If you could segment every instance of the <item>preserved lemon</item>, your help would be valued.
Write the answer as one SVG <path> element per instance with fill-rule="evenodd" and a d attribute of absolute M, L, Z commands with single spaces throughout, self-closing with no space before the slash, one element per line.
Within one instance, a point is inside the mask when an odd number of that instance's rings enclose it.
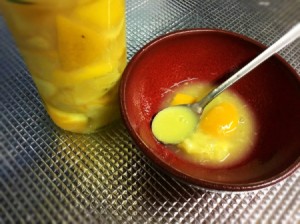
<path fill-rule="evenodd" d="M 44 102 L 49 115 L 58 126 L 69 131 L 81 133 L 91 133 L 119 118 L 118 97 L 117 91 L 120 77 L 127 63 L 126 56 L 125 0 L 0 0 L 0 5 L 5 19 L 15 39 L 20 51 Z"/>
<path fill-rule="evenodd" d="M 61 16 L 57 16 L 56 23 L 57 21 L 57 31 L 58 51 L 62 69 L 65 70 L 72 70 L 80 68 L 94 62 L 100 56 L 105 53 L 105 49 L 107 45 L 105 38 L 99 33 L 65 17 Z"/>
<path fill-rule="evenodd" d="M 78 7 L 74 12 L 74 13 L 78 18 L 82 18 L 82 20 L 91 24 L 98 28 L 103 29 L 114 27 L 118 26 L 120 23 L 120 21 L 124 20 L 124 15 L 125 7 L 124 0 L 100 0 L 96 1 L 92 1 L 90 4 L 87 4 L 81 7 Z"/>
<path fill-rule="evenodd" d="M 49 105 L 46 105 L 46 108 L 50 116 L 56 124 L 65 129 L 71 129 L 77 132 L 84 132 L 84 130 L 86 130 L 88 123 L 88 118 L 84 114 L 61 111 L 60 110 Z"/>

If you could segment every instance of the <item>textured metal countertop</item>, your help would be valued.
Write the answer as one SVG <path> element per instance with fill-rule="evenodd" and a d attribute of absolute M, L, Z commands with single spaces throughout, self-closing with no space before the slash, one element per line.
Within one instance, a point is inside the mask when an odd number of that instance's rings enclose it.
<path fill-rule="evenodd" d="M 46 114 L 31 78 L 19 55 L 3 20 L 0 15 L 0 223 L 20 223 L 64 222 L 69 223 L 249 223 L 300 223 L 300 170 L 287 179 L 274 186 L 253 192 L 235 193 L 236 194 L 204 191 L 183 184 L 157 171 L 146 157 L 134 145 L 121 121 L 102 132 L 91 135 L 80 135 L 67 133 L 54 126 Z M 128 60 L 141 47 L 150 40 L 159 35 L 176 30 L 190 28 L 220 28 L 241 33 L 269 45 L 279 38 L 293 24 L 300 20 L 300 0 L 254 0 L 250 1 L 230 0 L 195 1 L 177 0 L 127 0 L 127 26 Z M 279 53 L 297 70 L 300 74 L 300 40 Z"/>

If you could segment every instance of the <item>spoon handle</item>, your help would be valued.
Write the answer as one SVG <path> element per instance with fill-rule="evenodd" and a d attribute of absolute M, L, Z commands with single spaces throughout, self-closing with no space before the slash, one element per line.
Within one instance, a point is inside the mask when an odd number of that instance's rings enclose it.
<path fill-rule="evenodd" d="M 289 44 L 295 40 L 300 37 L 300 23 L 298 23 L 292 28 L 283 36 L 260 54 L 232 76 L 206 95 L 202 100 L 192 105 L 192 109 L 197 113 L 201 113 L 205 106 L 212 100 L 222 92 L 237 81 L 243 77 L 263 62 Z"/>

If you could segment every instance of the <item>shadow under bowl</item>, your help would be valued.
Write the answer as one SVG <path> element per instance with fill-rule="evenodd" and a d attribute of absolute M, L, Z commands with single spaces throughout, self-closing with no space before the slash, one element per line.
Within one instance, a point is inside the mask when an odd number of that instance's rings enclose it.
<path fill-rule="evenodd" d="M 234 33 L 221 30 L 201 29 L 179 31 L 162 36 L 145 45 L 130 61 L 123 74 L 120 87 L 120 100 L 122 116 L 129 133 L 137 145 L 152 161 L 155 165 L 168 174 L 183 181 L 206 189 L 232 191 L 240 191 L 253 190 L 269 186 L 282 180 L 299 168 L 300 158 L 300 77 L 292 67 L 278 55 L 273 56 L 231 87 L 229 88 L 241 97 L 251 109 L 255 117 L 256 129 L 256 141 L 248 158 L 238 165 L 230 168 L 217 169 L 209 168 L 185 159 L 166 146 L 157 141 L 151 132 L 151 122 L 154 115 L 158 112 L 167 90 L 180 83 L 187 81 L 193 81 L 217 84 L 221 82 L 263 51 L 266 47 L 250 38 Z"/>

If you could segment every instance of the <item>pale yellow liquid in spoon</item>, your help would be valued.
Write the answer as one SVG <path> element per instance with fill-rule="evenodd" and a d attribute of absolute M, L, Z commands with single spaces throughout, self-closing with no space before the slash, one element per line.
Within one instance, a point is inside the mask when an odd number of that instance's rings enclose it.
<path fill-rule="evenodd" d="M 160 141 L 166 144 L 177 144 L 181 142 L 193 133 L 195 130 L 199 121 L 199 116 L 195 113 L 189 108 L 185 106 L 173 106 L 165 109 L 159 112 L 155 117 L 152 122 L 152 131 L 155 137 Z"/>

